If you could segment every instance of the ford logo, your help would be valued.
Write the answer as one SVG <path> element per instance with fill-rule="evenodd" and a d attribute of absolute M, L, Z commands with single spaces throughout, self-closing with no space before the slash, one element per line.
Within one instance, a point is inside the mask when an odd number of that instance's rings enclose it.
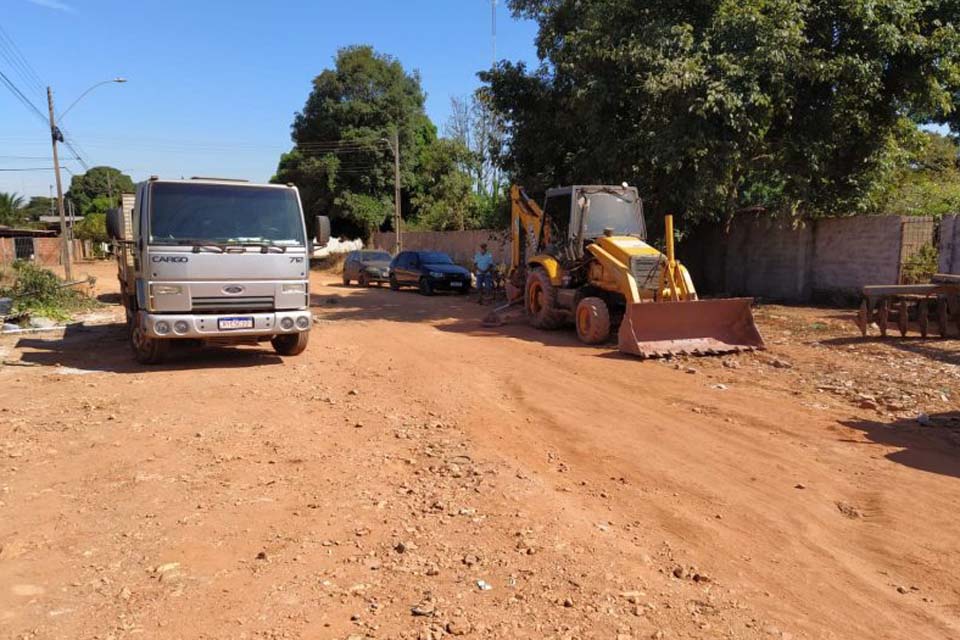
<path fill-rule="evenodd" d="M 225 286 L 222 290 L 225 294 L 234 295 L 240 294 L 244 291 L 244 287 L 235 285 L 230 286 Z"/>

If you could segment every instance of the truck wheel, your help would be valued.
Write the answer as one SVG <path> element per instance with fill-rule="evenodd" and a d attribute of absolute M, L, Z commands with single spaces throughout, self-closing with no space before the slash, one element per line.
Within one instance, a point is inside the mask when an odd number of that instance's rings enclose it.
<path fill-rule="evenodd" d="M 397 280 L 395 274 L 390 274 L 389 279 L 389 285 L 390 289 L 397 292 L 400 288 L 399 282 Z"/>
<path fill-rule="evenodd" d="M 298 355 L 306 349 L 309 341 L 309 330 L 295 334 L 287 334 L 275 336 L 271 339 L 271 343 L 274 349 L 279 355 L 286 356 L 293 356 Z"/>
<path fill-rule="evenodd" d="M 564 318 L 562 310 L 558 308 L 556 287 L 551 283 L 548 274 L 541 268 L 535 268 L 528 274 L 526 282 L 525 308 L 530 324 L 538 329 L 555 329 L 562 326 Z"/>
<path fill-rule="evenodd" d="M 169 347 L 169 341 L 161 339 L 157 339 L 147 336 L 141 327 L 137 326 L 133 326 L 130 331 L 130 343 L 135 359 L 138 363 L 147 365 L 160 364 L 164 359 Z"/>
<path fill-rule="evenodd" d="M 611 328 L 611 320 L 609 310 L 605 301 L 597 297 L 586 297 L 578 303 L 576 310 L 576 328 L 579 339 L 586 344 L 594 345 L 604 343 L 609 339 Z"/>
<path fill-rule="evenodd" d="M 421 295 L 428 296 L 432 296 L 434 292 L 432 286 L 427 278 L 421 278 L 419 282 L 419 291 Z"/>

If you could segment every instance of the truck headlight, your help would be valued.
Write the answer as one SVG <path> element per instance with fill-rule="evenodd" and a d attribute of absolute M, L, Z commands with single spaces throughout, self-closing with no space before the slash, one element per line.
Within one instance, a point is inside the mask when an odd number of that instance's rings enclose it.
<path fill-rule="evenodd" d="M 301 330 L 305 330 L 309 328 L 310 324 L 310 319 L 305 316 L 299 316 L 296 320 L 296 324 L 297 328 Z"/>
<path fill-rule="evenodd" d="M 283 330 L 288 331 L 292 330 L 294 326 L 294 322 L 293 318 L 289 317 L 283 317 L 280 321 L 280 325 Z"/>
<path fill-rule="evenodd" d="M 183 320 L 180 320 L 175 322 L 173 327 L 175 332 L 179 334 L 185 333 L 189 330 L 189 326 L 187 322 Z"/>
<path fill-rule="evenodd" d="M 182 293 L 182 287 L 178 285 L 158 284 L 151 284 L 150 291 L 152 296 L 161 295 L 178 295 Z"/>
<path fill-rule="evenodd" d="M 283 294 L 300 293 L 306 293 L 306 283 L 287 283 L 282 285 L 281 290 Z"/>
<path fill-rule="evenodd" d="M 154 329 L 157 335 L 167 335 L 170 331 L 170 324 L 166 321 L 162 321 L 155 322 Z"/>

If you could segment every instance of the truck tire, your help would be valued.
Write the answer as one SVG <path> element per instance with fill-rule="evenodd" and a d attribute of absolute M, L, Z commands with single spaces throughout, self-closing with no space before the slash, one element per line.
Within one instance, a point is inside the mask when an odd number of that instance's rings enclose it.
<path fill-rule="evenodd" d="M 141 327 L 135 325 L 130 328 L 130 344 L 136 361 L 141 364 L 149 365 L 160 364 L 165 359 L 169 346 L 169 341 L 161 339 L 151 338 L 147 336 Z"/>
<path fill-rule="evenodd" d="M 309 341 L 309 330 L 295 334 L 287 334 L 274 336 L 270 341 L 274 349 L 279 355 L 286 356 L 293 356 L 298 355 L 306 349 Z"/>
<path fill-rule="evenodd" d="M 576 308 L 575 319 L 578 337 L 583 343 L 593 345 L 604 343 L 609 339 L 611 331 L 611 321 L 609 309 L 605 301 L 598 297 L 586 297 L 580 301 Z"/>
<path fill-rule="evenodd" d="M 526 280 L 525 293 L 525 308 L 530 324 L 536 328 L 549 330 L 560 328 L 566 316 L 557 304 L 557 294 L 556 287 L 551 283 L 548 274 L 541 268 L 534 268 L 529 273 Z"/>

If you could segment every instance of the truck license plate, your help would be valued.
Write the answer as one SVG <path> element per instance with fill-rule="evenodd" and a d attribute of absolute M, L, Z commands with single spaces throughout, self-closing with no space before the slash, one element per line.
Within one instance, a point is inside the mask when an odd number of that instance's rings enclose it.
<path fill-rule="evenodd" d="M 251 317 L 229 317 L 218 319 L 218 328 L 221 330 L 231 330 L 250 329 L 254 328 L 254 319 Z"/>
<path fill-rule="evenodd" d="M 458 281 L 452 281 L 450 284 L 450 286 L 455 288 L 462 287 L 463 285 L 463 283 Z"/>

